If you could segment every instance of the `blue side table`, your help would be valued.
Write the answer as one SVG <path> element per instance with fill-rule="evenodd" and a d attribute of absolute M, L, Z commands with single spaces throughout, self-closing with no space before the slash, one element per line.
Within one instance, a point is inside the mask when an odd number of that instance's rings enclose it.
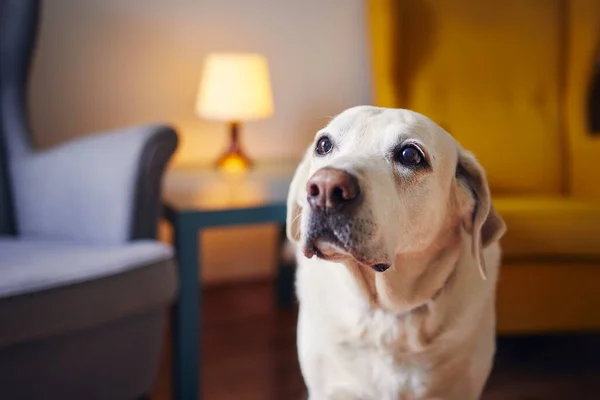
<path fill-rule="evenodd" d="M 164 215 L 173 227 L 174 243 L 179 271 L 179 296 L 175 306 L 173 318 L 173 378 L 174 400 L 192 400 L 200 398 L 201 376 L 200 360 L 202 352 L 201 345 L 201 324 L 202 286 L 200 281 L 201 257 L 200 232 L 208 228 L 247 224 L 276 223 L 282 225 L 282 239 L 285 227 L 287 194 L 297 163 L 264 163 L 241 175 L 228 174 L 217 171 L 210 167 L 178 167 L 169 169 L 165 176 L 163 187 Z"/>

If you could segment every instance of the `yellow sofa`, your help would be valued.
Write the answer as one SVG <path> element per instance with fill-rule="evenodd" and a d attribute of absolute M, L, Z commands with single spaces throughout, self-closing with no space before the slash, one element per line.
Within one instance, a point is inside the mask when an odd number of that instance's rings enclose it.
<path fill-rule="evenodd" d="M 475 153 L 487 171 L 496 207 L 507 223 L 508 231 L 503 239 L 504 257 L 498 290 L 498 330 L 500 334 L 598 330 L 600 326 L 600 136 L 591 135 L 588 130 L 587 99 L 593 68 L 600 49 L 600 0 L 368 0 L 369 25 L 373 56 L 374 102 L 380 106 L 408 108 L 424 113 L 442 125 L 467 148 Z"/>

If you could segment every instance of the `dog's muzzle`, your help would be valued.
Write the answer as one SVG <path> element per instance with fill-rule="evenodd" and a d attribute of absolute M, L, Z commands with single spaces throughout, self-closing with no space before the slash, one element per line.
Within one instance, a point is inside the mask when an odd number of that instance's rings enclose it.
<path fill-rule="evenodd" d="M 362 194 L 357 177 L 343 170 L 332 168 L 322 168 L 313 174 L 306 184 L 307 201 L 311 209 L 311 215 L 306 243 L 304 249 L 305 256 L 309 258 L 315 255 L 320 258 L 332 260 L 351 255 L 364 261 L 364 254 L 357 247 L 356 229 L 364 234 L 364 230 L 354 219 L 356 210 L 361 202 Z M 370 266 L 378 272 L 382 272 L 389 268 L 389 264 L 375 264 Z"/>

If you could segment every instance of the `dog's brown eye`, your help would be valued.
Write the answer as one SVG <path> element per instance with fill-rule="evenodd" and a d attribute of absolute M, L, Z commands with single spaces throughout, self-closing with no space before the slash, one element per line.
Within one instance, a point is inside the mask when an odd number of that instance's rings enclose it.
<path fill-rule="evenodd" d="M 316 148 L 316 152 L 320 155 L 324 155 L 328 153 L 332 150 L 333 146 L 333 145 L 329 138 L 327 137 L 322 137 L 318 142 Z"/>
<path fill-rule="evenodd" d="M 418 166 L 422 164 L 424 160 L 422 153 L 416 146 L 412 145 L 406 145 L 401 148 L 394 156 L 395 161 L 407 166 Z"/>

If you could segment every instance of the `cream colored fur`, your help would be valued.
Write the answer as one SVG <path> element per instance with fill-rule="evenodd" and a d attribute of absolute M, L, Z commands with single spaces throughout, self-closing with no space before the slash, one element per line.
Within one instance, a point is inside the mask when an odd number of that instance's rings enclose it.
<path fill-rule="evenodd" d="M 490 372 L 495 350 L 495 290 L 501 253 L 498 241 L 506 229 L 493 207 L 484 171 L 473 156 L 462 148 L 447 132 L 426 117 L 407 110 L 358 106 L 342 112 L 317 134 L 296 171 L 288 197 L 288 238 L 296 245 L 298 266 L 296 284 L 299 303 L 298 334 L 298 353 L 302 372 L 311 400 L 419 400 L 423 399 L 474 400 L 479 398 Z M 316 257 L 306 258 L 303 253 L 311 211 L 307 203 L 306 182 L 317 170 L 327 166 L 344 170 L 357 176 L 364 199 L 351 218 L 369 225 L 369 235 L 357 235 L 356 252 L 339 248 L 336 256 L 328 260 Z M 431 169 L 417 172 L 394 163 L 389 153 L 401 143 L 414 142 L 427 154 Z M 335 148 L 325 156 L 315 155 L 315 143 L 324 131 L 332 140 Z M 391 264 L 386 272 L 375 272 L 370 262 Z"/>

